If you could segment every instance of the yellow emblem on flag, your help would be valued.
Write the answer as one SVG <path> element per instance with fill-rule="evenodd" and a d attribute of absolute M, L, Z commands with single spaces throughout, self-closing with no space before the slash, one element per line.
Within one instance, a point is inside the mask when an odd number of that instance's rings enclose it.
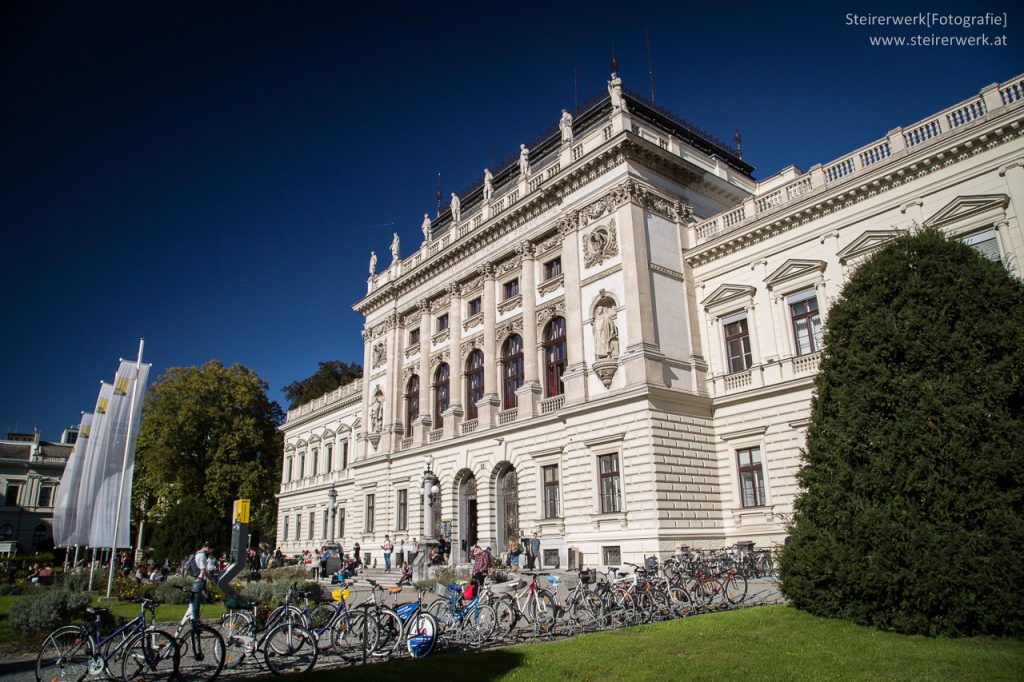
<path fill-rule="evenodd" d="M 98 399 L 97 405 L 96 412 L 100 414 L 105 414 L 107 411 L 109 403 L 109 399 L 102 397 Z"/>
<path fill-rule="evenodd" d="M 130 383 L 130 379 L 127 377 L 118 377 L 115 379 L 114 390 L 114 394 L 124 396 L 128 395 L 128 390 Z"/>
<path fill-rule="evenodd" d="M 85 425 L 80 428 L 79 438 L 88 438 L 91 432 L 91 425 Z"/>

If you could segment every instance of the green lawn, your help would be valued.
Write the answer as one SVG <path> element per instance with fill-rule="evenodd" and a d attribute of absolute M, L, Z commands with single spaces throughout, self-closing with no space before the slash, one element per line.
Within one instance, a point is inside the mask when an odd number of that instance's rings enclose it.
<path fill-rule="evenodd" d="M 807 615 L 788 606 L 766 606 L 583 636 L 552 642 L 527 644 L 470 654 L 441 655 L 420 661 L 398 661 L 394 663 L 347 669 L 342 674 L 348 680 L 404 679 L 483 682 L 488 681 L 563 680 L 605 682 L 613 680 L 721 680 L 730 682 L 756 680 L 1019 680 L 1024 676 L 1024 642 L 987 639 L 937 639 L 900 635 Z M 310 682 L 338 679 L 339 670 L 315 670 L 303 678 Z"/>

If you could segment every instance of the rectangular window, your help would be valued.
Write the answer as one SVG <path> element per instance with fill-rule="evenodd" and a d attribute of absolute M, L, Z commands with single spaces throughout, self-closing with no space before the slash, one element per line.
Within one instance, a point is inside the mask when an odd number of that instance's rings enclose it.
<path fill-rule="evenodd" d="M 820 318 L 816 296 L 813 290 L 799 294 L 788 298 L 791 312 L 797 356 L 801 356 L 815 353 L 821 350 L 822 344 L 822 332 Z"/>
<path fill-rule="evenodd" d="M 282 533 L 283 542 L 288 542 L 289 524 L 289 518 L 286 514 L 283 519 L 283 535 Z"/>
<path fill-rule="evenodd" d="M 319 448 L 312 448 L 311 453 L 311 459 L 310 476 L 316 476 L 319 472 L 318 466 Z"/>
<path fill-rule="evenodd" d="M 322 527 L 323 533 L 323 538 L 329 541 L 334 539 L 328 537 L 329 523 L 329 511 L 325 509 L 323 512 L 323 517 L 322 521 L 323 523 Z"/>
<path fill-rule="evenodd" d="M 419 328 L 415 328 L 409 332 L 409 338 L 408 347 L 412 348 L 419 345 L 420 339 L 420 332 Z"/>
<path fill-rule="evenodd" d="M 448 329 L 449 325 L 449 316 L 447 312 L 437 317 L 436 322 L 436 333 L 442 332 Z"/>
<path fill-rule="evenodd" d="M 407 490 L 404 489 L 397 491 L 397 530 L 407 530 L 408 512 L 408 499 Z"/>
<path fill-rule="evenodd" d="M 17 506 L 21 486 L 17 484 L 8 483 L 5 496 L 5 506 Z"/>
<path fill-rule="evenodd" d="M 560 561 L 559 558 L 559 551 L 556 549 L 542 549 L 543 559 L 543 567 L 559 568 Z"/>
<path fill-rule="evenodd" d="M 519 282 L 518 278 L 504 283 L 503 288 L 503 300 L 508 300 L 518 295 L 519 295 Z"/>
<path fill-rule="evenodd" d="M 327 444 L 325 449 L 326 469 L 327 473 L 333 471 L 333 444 Z"/>
<path fill-rule="evenodd" d="M 52 505 L 53 493 L 54 487 L 52 486 L 45 485 L 40 487 L 37 504 L 40 507 L 51 507 Z"/>
<path fill-rule="evenodd" d="M 963 243 L 975 249 L 983 256 L 989 260 L 998 264 L 1002 264 L 1000 252 L 995 231 L 993 230 L 986 230 L 986 231 L 968 236 L 961 239 Z"/>
<path fill-rule="evenodd" d="M 293 460 L 291 457 L 287 457 L 285 463 L 285 469 L 284 474 L 285 482 L 291 481 L 293 477 Z"/>
<path fill-rule="evenodd" d="M 299 453 L 298 458 L 298 476 L 297 478 L 301 480 L 304 476 L 304 468 L 305 452 Z"/>
<path fill-rule="evenodd" d="M 482 301 L 481 297 L 476 297 L 468 302 L 468 316 L 471 317 L 480 313 L 482 309 Z"/>
<path fill-rule="evenodd" d="M 729 373 L 735 373 L 747 370 L 752 364 L 751 346 L 746 315 L 736 318 L 728 318 L 723 320 L 723 324 Z"/>
<path fill-rule="evenodd" d="M 599 455 L 600 487 L 600 503 L 601 513 L 615 513 L 621 511 L 621 483 L 617 454 Z"/>
<path fill-rule="evenodd" d="M 365 532 L 369 533 L 374 531 L 375 519 L 375 494 L 368 494 L 366 497 L 365 520 L 364 528 Z"/>
<path fill-rule="evenodd" d="M 619 546 L 602 546 L 601 550 L 602 556 L 602 563 L 606 566 L 619 566 L 621 563 L 621 552 Z"/>
<path fill-rule="evenodd" d="M 761 455 L 759 447 L 740 449 L 737 453 L 742 500 L 742 507 L 757 507 L 766 505 Z"/>
<path fill-rule="evenodd" d="M 544 263 L 544 280 L 546 281 L 556 277 L 562 274 L 562 266 L 560 256 Z"/>
<path fill-rule="evenodd" d="M 559 490 L 558 469 L 557 465 L 543 466 L 543 484 L 544 514 L 547 519 L 557 518 L 559 515 Z"/>
<path fill-rule="evenodd" d="M 296 514 L 296 518 L 295 539 L 297 540 L 301 540 L 302 518 L 301 514 Z"/>
<path fill-rule="evenodd" d="M 341 469 L 347 469 L 348 461 L 348 439 L 344 439 L 341 444 Z"/>
<path fill-rule="evenodd" d="M 307 540 L 313 540 L 314 536 L 315 518 L 315 512 L 311 511 L 309 514 L 308 523 Z"/>
<path fill-rule="evenodd" d="M 344 538 L 345 534 L 345 508 L 337 508 L 336 537 Z"/>

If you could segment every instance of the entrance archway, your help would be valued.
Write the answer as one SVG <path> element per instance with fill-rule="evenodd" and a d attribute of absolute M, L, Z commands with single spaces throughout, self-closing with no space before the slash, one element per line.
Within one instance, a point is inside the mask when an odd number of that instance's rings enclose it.
<path fill-rule="evenodd" d="M 519 518 L 518 483 L 515 468 L 510 464 L 506 464 L 497 472 L 495 489 L 496 497 L 496 539 L 499 546 L 495 548 L 495 552 L 509 551 L 509 540 L 518 537 L 520 531 Z"/>
<path fill-rule="evenodd" d="M 459 483 L 459 539 L 458 556 L 460 562 L 467 562 L 469 558 L 469 549 L 478 542 L 478 512 L 477 483 L 475 475 L 467 471 Z"/>

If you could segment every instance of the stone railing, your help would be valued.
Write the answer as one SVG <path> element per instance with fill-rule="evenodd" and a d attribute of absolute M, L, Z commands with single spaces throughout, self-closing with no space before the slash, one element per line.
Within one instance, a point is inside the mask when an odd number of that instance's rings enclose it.
<path fill-rule="evenodd" d="M 430 443 L 435 443 L 440 441 L 443 437 L 444 429 L 437 429 L 429 432 L 428 441 Z"/>
<path fill-rule="evenodd" d="M 698 244 L 755 219 L 799 198 L 848 179 L 877 164 L 931 142 L 961 128 L 985 119 L 989 113 L 1024 101 L 1024 74 L 1001 84 L 986 88 L 978 95 L 958 103 L 934 115 L 908 126 L 893 130 L 885 137 L 871 142 L 844 156 L 825 164 L 816 165 L 797 179 L 783 186 L 752 197 L 738 207 L 711 217 L 692 226 L 694 242 Z"/>
<path fill-rule="evenodd" d="M 290 421 L 315 411 L 326 406 L 337 402 L 356 394 L 361 394 L 362 390 L 362 380 L 358 379 L 322 396 L 288 411 L 286 421 Z"/>
<path fill-rule="evenodd" d="M 540 406 L 540 413 L 543 415 L 558 411 L 564 406 L 565 399 L 565 395 L 561 394 L 541 401 Z"/>
<path fill-rule="evenodd" d="M 476 430 L 479 424 L 478 419 L 474 419 L 465 421 L 461 426 L 462 434 L 464 435 L 472 433 Z"/>
<path fill-rule="evenodd" d="M 400 443 L 400 450 L 407 450 L 412 448 L 414 443 L 414 437 L 408 437 L 402 439 Z"/>
<path fill-rule="evenodd" d="M 498 424 L 503 425 L 513 423 L 516 419 L 518 412 L 517 408 L 510 409 L 499 412 L 497 416 Z"/>
<path fill-rule="evenodd" d="M 817 372 L 821 358 L 821 352 L 797 357 L 793 361 L 793 368 L 794 374 L 800 374 L 813 373 Z"/>

